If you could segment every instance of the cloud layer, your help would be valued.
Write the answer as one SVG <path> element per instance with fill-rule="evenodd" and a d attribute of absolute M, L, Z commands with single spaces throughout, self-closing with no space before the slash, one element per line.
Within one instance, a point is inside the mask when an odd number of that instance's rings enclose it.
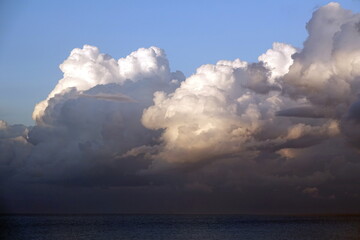
<path fill-rule="evenodd" d="M 35 106 L 33 116 L 37 125 L 28 127 L 0 122 L 0 165 L 2 188 L 7 197 L 3 197 L 9 209 L 21 209 L 10 199 L 29 198 L 25 193 L 12 190 L 13 187 L 30 188 L 37 186 L 83 188 L 106 187 L 106 196 L 129 194 L 129 201 L 121 200 L 122 207 L 113 207 L 119 211 L 138 211 L 143 204 L 156 211 L 236 211 L 248 212 L 283 211 L 313 211 L 320 202 L 320 211 L 359 211 L 360 191 L 355 183 L 360 183 L 360 157 L 360 102 L 360 15 L 344 9 L 337 3 L 331 3 L 316 10 L 306 27 L 309 35 L 302 48 L 297 49 L 285 43 L 276 43 L 253 64 L 237 59 L 233 61 L 221 60 L 216 63 L 200 66 L 193 75 L 187 78 L 179 71 L 171 72 L 165 52 L 157 47 L 142 48 L 119 60 L 100 52 L 97 47 L 86 45 L 81 49 L 74 49 L 60 67 L 64 75 L 46 99 Z M 175 203 L 167 205 L 154 204 L 161 199 Z M 273 196 L 265 207 L 262 199 L 269 195 Z M 94 189 L 93 193 L 99 194 L 104 190 Z M 44 190 L 33 190 L 41 195 Z M 138 199 L 150 197 L 143 202 Z M 80 194 L 85 203 L 86 196 Z M 208 204 L 202 204 L 207 198 Z"/>

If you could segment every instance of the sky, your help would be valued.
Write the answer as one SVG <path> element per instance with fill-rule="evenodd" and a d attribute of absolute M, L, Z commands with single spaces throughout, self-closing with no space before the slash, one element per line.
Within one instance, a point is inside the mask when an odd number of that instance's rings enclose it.
<path fill-rule="evenodd" d="M 270 48 L 273 42 L 284 42 L 300 48 L 306 37 L 305 23 L 309 20 L 314 9 L 325 4 L 329 1 L 288 1 L 284 0 L 274 1 L 167 1 L 102 1 L 54 1 L 36 0 L 32 1 L 2 0 L 0 4 L 0 80 L 2 84 L 0 91 L 0 118 L 14 124 L 34 125 L 31 115 L 35 104 L 41 101 L 63 76 L 58 67 L 66 58 L 72 49 L 81 47 L 85 44 L 97 46 L 104 52 L 116 58 L 124 57 L 141 47 L 157 46 L 165 50 L 172 70 L 180 70 L 187 76 L 193 74 L 198 67 L 204 64 L 216 62 L 221 59 L 233 60 L 237 58 L 247 61 L 256 61 L 258 56 Z M 360 3 L 354 0 L 340 1 L 344 8 L 360 11 Z"/>
<path fill-rule="evenodd" d="M 352 0 L 335 2 L 321 1 L 127 1 L 4 1 L 0 2 L 0 201 L 0 212 L 11 213 L 194 213 L 305 214 L 360 213 L 360 173 L 360 29 L 360 2 Z"/>

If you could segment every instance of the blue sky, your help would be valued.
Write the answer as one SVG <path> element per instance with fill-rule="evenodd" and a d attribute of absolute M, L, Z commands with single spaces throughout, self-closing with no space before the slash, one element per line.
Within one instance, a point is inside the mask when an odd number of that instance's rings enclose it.
<path fill-rule="evenodd" d="M 181 70 L 189 77 L 201 64 L 214 63 L 221 59 L 233 59 L 238 58 L 248 61 L 256 61 L 257 57 L 271 47 L 275 41 L 288 43 L 300 48 L 307 35 L 305 25 L 316 8 L 330 1 L 290 1 L 286 0 L 272 1 L 78 1 L 19 1 L 1 0 L 0 5 L 0 119 L 13 123 L 33 124 L 31 114 L 36 103 L 44 99 L 62 77 L 62 74 L 58 67 L 66 58 L 72 49 L 87 44 L 95 45 L 114 58 L 120 58 L 141 47 L 158 46 L 166 51 L 172 71 Z M 358 12 L 360 11 L 360 1 L 350 0 L 346 1 L 338 1 L 343 7 Z"/>

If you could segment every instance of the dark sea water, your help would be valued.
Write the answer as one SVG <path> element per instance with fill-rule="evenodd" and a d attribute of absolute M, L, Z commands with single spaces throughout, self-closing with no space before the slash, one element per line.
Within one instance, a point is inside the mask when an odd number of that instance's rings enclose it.
<path fill-rule="evenodd" d="M 159 240 L 163 239 L 170 240 L 197 240 L 201 239 L 212 240 L 283 240 L 313 240 L 317 239 L 336 240 L 360 239 L 360 217 L 285 217 L 263 216 L 225 215 L 74 215 L 38 215 L 18 216 L 0 216 L 0 239 L 39 240 L 65 240 L 69 239 L 80 240 L 90 240 L 94 239 L 103 240 L 144 239 Z"/>

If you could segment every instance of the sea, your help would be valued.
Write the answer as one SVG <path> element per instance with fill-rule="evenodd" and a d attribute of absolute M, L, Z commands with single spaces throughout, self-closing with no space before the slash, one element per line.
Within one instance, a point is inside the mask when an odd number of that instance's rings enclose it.
<path fill-rule="evenodd" d="M 276 216 L 220 215 L 1 215 L 0 220 L 0 239 L 13 240 L 123 240 L 192 240 L 317 240 L 321 239 L 328 240 L 360 240 L 360 216 Z"/>

